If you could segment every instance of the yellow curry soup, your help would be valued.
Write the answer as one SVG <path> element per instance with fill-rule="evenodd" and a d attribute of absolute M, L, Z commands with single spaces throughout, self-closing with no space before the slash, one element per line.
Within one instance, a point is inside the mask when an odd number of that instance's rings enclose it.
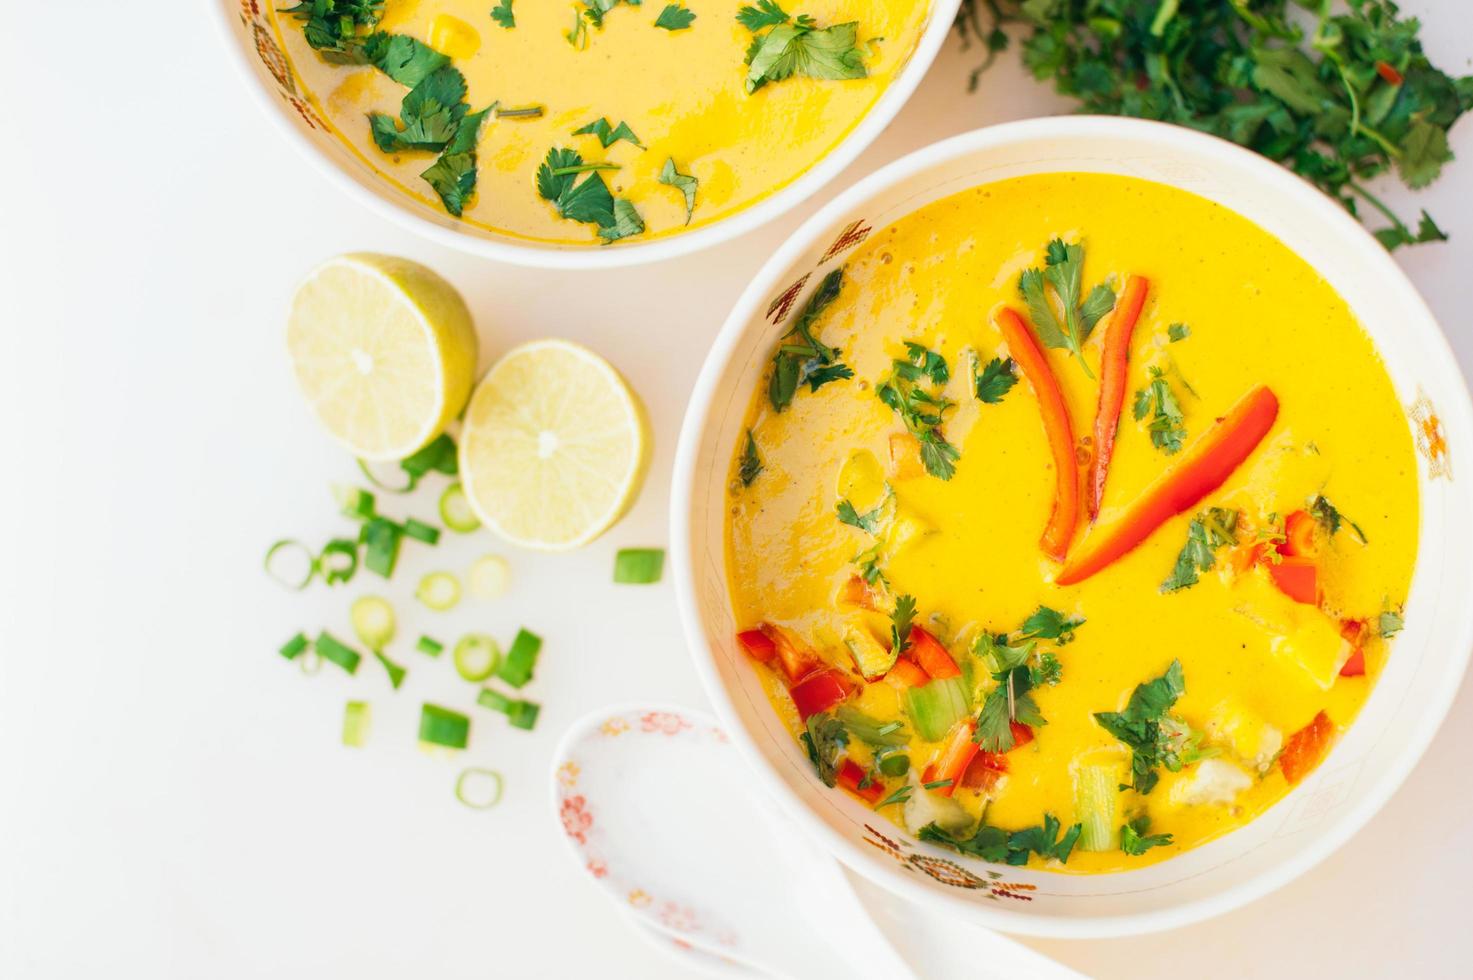
<path fill-rule="evenodd" d="M 312 22 L 288 11 L 271 12 L 305 96 L 354 154 L 402 192 L 437 209 L 455 210 L 421 174 L 437 160 L 438 149 L 392 149 L 377 144 L 367 117 L 376 113 L 393 120 L 399 134 L 410 122 L 400 111 L 409 88 L 364 55 L 364 38 L 377 34 L 412 39 L 449 58 L 449 65 L 463 75 L 468 113 L 495 106 L 476 129 L 473 188 L 461 204 L 463 221 L 512 238 L 555 244 L 596 244 L 618 238 L 642 241 L 697 228 L 747 208 L 800 176 L 850 133 L 908 59 L 925 25 L 930 6 L 922 0 L 819 0 L 761 9 L 752 29 L 737 19 L 743 4 L 629 3 L 628 0 L 533 4 L 531 0 L 386 0 L 347 40 L 316 49 L 310 42 Z M 749 92 L 748 49 L 775 31 L 847 29 L 854 40 L 830 59 L 823 78 L 800 73 L 762 82 Z M 538 193 L 538 170 L 555 148 L 578 153 L 580 164 L 609 168 L 565 174 L 579 183 L 599 177 L 634 220 L 613 239 L 598 224 Z M 603 120 L 608 129 L 574 134 Z M 487 9 L 503 8 L 506 27 Z"/>
<path fill-rule="evenodd" d="M 732 462 L 728 560 L 734 614 L 773 704 L 825 777 L 925 838 L 983 858 L 1078 872 L 1126 871 L 1175 855 L 1253 820 L 1307 774 L 1361 707 L 1388 654 L 1416 556 L 1418 508 L 1413 448 L 1406 421 L 1379 357 L 1345 304 L 1309 266 L 1252 223 L 1203 199 L 1154 183 L 1109 175 L 1059 174 L 1008 179 L 937 201 L 869 238 L 779 346 Z M 1123 402 L 1097 520 L 1091 525 L 1081 502 L 1065 565 L 1140 516 L 1153 484 L 1177 482 L 1236 415 L 1260 407 L 1261 432 L 1228 470 L 1183 512 L 1152 524 L 1141 543 L 1069 587 L 1039 538 L 1060 505 L 1039 386 L 997 328 L 1008 308 L 1044 343 L 1043 357 L 1066 407 L 1080 484 L 1093 464 L 1106 346 L 1132 275 L 1150 284 L 1123 357 Z M 1101 314 L 1076 354 L 1037 322 L 1104 311 L 1107 292 L 1115 310 Z M 1041 310 L 1019 291 L 1029 269 Z M 916 698 L 939 687 L 952 699 Z"/>

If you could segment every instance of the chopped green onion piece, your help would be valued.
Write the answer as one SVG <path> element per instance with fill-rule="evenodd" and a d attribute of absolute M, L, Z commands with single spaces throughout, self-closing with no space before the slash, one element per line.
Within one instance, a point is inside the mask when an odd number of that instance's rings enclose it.
<path fill-rule="evenodd" d="M 499 597 L 507 591 L 510 581 L 510 566 L 506 559 L 498 555 L 486 555 L 472 564 L 467 575 L 469 591 L 478 598 L 491 599 Z"/>
<path fill-rule="evenodd" d="M 505 682 L 518 689 L 525 685 L 532 677 L 542 642 L 541 638 L 524 629 L 520 629 L 500 665 L 496 675 Z"/>
<path fill-rule="evenodd" d="M 457 671 L 464 680 L 474 683 L 478 683 L 490 677 L 496 671 L 501 659 L 501 649 L 493 638 L 484 634 L 472 633 L 464 636 L 456 643 L 453 652 L 454 663 Z"/>
<path fill-rule="evenodd" d="M 1072 767 L 1075 814 L 1082 827 L 1078 843 L 1081 850 L 1096 852 L 1116 850 L 1120 845 L 1121 797 L 1119 787 L 1125 780 L 1127 768 L 1123 760 L 1112 760 L 1103 752 L 1098 754 L 1104 761 L 1094 762 L 1076 761 Z"/>
<path fill-rule="evenodd" d="M 430 656 L 438 657 L 444 649 L 443 644 L 427 636 L 422 635 L 418 640 L 416 644 L 416 649 Z"/>
<path fill-rule="evenodd" d="M 344 584 L 351 580 L 356 572 L 358 564 L 358 554 L 357 545 L 352 539 L 334 538 L 326 544 L 316 561 L 317 569 L 323 576 L 327 585 Z"/>
<path fill-rule="evenodd" d="M 508 720 L 513 727 L 530 731 L 535 725 L 540 709 L 540 705 L 524 700 L 518 700 L 513 703 L 507 713 Z"/>
<path fill-rule="evenodd" d="M 407 518 L 404 523 L 402 529 L 404 534 L 409 537 L 433 545 L 437 544 L 440 536 L 439 529 L 413 518 Z"/>
<path fill-rule="evenodd" d="M 348 701 L 345 708 L 342 730 L 342 744 L 352 747 L 362 747 L 367 739 L 371 719 L 370 706 L 366 701 Z"/>
<path fill-rule="evenodd" d="M 359 640 L 371 650 L 381 650 L 391 642 L 396 632 L 396 619 L 392 606 L 384 599 L 376 596 L 366 595 L 355 600 L 350 607 L 350 622 Z"/>
<path fill-rule="evenodd" d="M 445 611 L 455 606 L 460 599 L 461 593 L 460 583 L 452 574 L 445 572 L 431 572 L 422 578 L 416 590 L 416 598 L 426 606 L 437 611 Z"/>
<path fill-rule="evenodd" d="M 924 685 L 907 688 L 903 698 L 906 710 L 917 733 L 926 741 L 941 741 L 953 726 L 970 712 L 966 686 L 960 676 L 933 680 Z"/>
<path fill-rule="evenodd" d="M 281 647 L 279 652 L 285 658 L 289 660 L 295 659 L 307 649 L 310 641 L 304 633 L 298 632 Z"/>
<path fill-rule="evenodd" d="M 283 539 L 272 544 L 266 553 L 263 566 L 269 575 L 286 588 L 299 591 L 306 588 L 318 571 L 318 564 L 311 551 L 300 542 L 293 539 Z M 291 563 L 300 567 L 294 569 L 286 563 Z"/>
<path fill-rule="evenodd" d="M 893 777 L 903 776 L 909 772 L 910 762 L 908 755 L 899 753 L 892 753 L 881 757 L 878 763 L 878 768 L 882 775 Z"/>
<path fill-rule="evenodd" d="M 320 632 L 313 646 L 321 657 L 336 664 L 346 671 L 351 674 L 355 674 L 362 656 L 324 630 Z"/>
<path fill-rule="evenodd" d="M 456 482 L 446 487 L 439 500 L 439 511 L 441 518 L 450 529 L 459 533 L 469 533 L 481 527 L 481 522 L 472 509 L 460 483 Z"/>
<path fill-rule="evenodd" d="M 402 529 L 392 521 L 381 517 L 374 517 L 364 523 L 362 533 L 362 540 L 365 546 L 364 563 L 367 568 L 386 578 L 391 576 L 397 560 Z"/>
<path fill-rule="evenodd" d="M 436 438 L 413 454 L 400 461 L 399 466 L 411 479 L 411 488 L 424 476 L 433 470 L 451 476 L 457 475 L 458 465 L 456 445 L 452 437 L 442 432 Z"/>
<path fill-rule="evenodd" d="M 500 802 L 503 791 L 503 778 L 499 773 L 493 770 L 478 768 L 469 768 L 460 773 L 455 786 L 455 797 L 463 804 L 473 809 L 488 809 Z"/>
<path fill-rule="evenodd" d="M 296 661 L 304 675 L 311 676 L 316 674 L 320 671 L 324 657 L 313 647 L 309 647 Z"/>
<path fill-rule="evenodd" d="M 355 520 L 366 520 L 375 516 L 375 496 L 371 493 L 358 487 L 337 487 L 336 492 L 344 515 Z"/>
<path fill-rule="evenodd" d="M 405 668 L 387 658 L 379 649 L 372 650 L 374 656 L 382 665 L 388 674 L 392 689 L 399 689 L 407 672 Z"/>
<path fill-rule="evenodd" d="M 940 780 L 924 783 L 923 788 L 927 790 L 934 790 L 949 787 L 953 784 L 953 780 L 949 778 Z"/>
<path fill-rule="evenodd" d="M 369 482 L 379 489 L 387 492 L 399 494 L 408 493 L 414 489 L 418 479 L 409 475 L 403 480 L 394 484 L 388 482 L 373 470 L 370 466 L 378 466 L 386 468 L 391 464 L 372 464 L 362 459 L 358 459 L 357 463 L 361 471 Z M 395 466 L 395 473 L 403 472 L 399 467 Z"/>
<path fill-rule="evenodd" d="M 470 720 L 466 715 L 452 710 L 428 703 L 423 703 L 418 737 L 421 742 L 463 749 L 468 743 Z"/>
<path fill-rule="evenodd" d="M 508 713 L 513 705 L 517 703 L 515 700 L 491 688 L 482 688 L 477 697 L 477 703 L 482 706 L 504 714 Z"/>
<path fill-rule="evenodd" d="M 661 581 L 665 552 L 661 549 L 620 549 L 616 555 L 613 580 L 617 584 L 652 584 Z"/>

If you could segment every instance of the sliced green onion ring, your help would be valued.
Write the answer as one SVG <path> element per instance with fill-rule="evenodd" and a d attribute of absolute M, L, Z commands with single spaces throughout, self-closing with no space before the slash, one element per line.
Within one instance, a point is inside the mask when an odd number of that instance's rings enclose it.
<path fill-rule="evenodd" d="M 665 553 L 663 549 L 645 548 L 620 549 L 616 554 L 613 581 L 619 584 L 651 584 L 659 582 L 662 576 Z"/>
<path fill-rule="evenodd" d="M 396 630 L 396 617 L 392 607 L 387 600 L 377 596 L 366 595 L 354 600 L 350 608 L 350 622 L 359 640 L 371 650 L 380 651 L 393 640 Z"/>
<path fill-rule="evenodd" d="M 515 700 L 489 687 L 483 689 L 478 693 L 477 700 L 478 704 L 491 710 L 505 714 L 509 712 Z"/>
<path fill-rule="evenodd" d="M 540 637 L 524 629 L 520 629 L 497 670 L 497 676 L 511 686 L 520 689 L 532 678 L 542 642 Z"/>
<path fill-rule="evenodd" d="M 361 659 L 361 655 L 324 630 L 320 632 L 313 646 L 316 651 L 322 658 L 335 663 L 350 674 L 355 674 Z"/>
<path fill-rule="evenodd" d="M 371 719 L 370 704 L 362 701 L 349 701 L 346 705 L 344 714 L 341 738 L 343 746 L 362 747 L 367 740 Z"/>
<path fill-rule="evenodd" d="M 509 562 L 501 556 L 490 553 L 474 562 L 467 573 L 468 588 L 472 595 L 485 599 L 493 599 L 505 594 L 510 586 L 511 571 Z"/>
<path fill-rule="evenodd" d="M 404 667 L 392 661 L 381 651 L 376 649 L 372 651 L 373 655 L 385 669 L 388 675 L 392 688 L 396 690 L 400 688 L 407 671 Z"/>
<path fill-rule="evenodd" d="M 337 485 L 333 489 L 344 515 L 355 520 L 366 520 L 376 515 L 374 494 L 360 488 Z"/>
<path fill-rule="evenodd" d="M 303 674 L 309 676 L 317 674 L 321 669 L 324 659 L 314 646 L 309 646 L 299 657 L 295 658 Z"/>
<path fill-rule="evenodd" d="M 351 580 L 356 573 L 359 561 L 356 542 L 350 539 L 336 538 L 329 541 L 315 561 L 317 571 L 321 574 L 328 585 L 344 584 Z"/>
<path fill-rule="evenodd" d="M 298 632 L 280 647 L 279 651 L 282 656 L 289 660 L 295 659 L 309 649 L 310 641 L 304 632 Z"/>
<path fill-rule="evenodd" d="M 429 703 L 423 703 L 418 737 L 421 742 L 453 748 L 462 749 L 467 746 L 469 735 L 470 719 L 464 714 Z"/>
<path fill-rule="evenodd" d="M 281 539 L 272 544 L 266 553 L 263 566 L 269 575 L 286 588 L 298 591 L 305 589 L 318 572 L 318 560 L 307 546 L 294 539 Z M 303 566 L 299 570 L 282 567 L 289 561 Z"/>
<path fill-rule="evenodd" d="M 360 469 L 368 481 L 380 490 L 397 494 L 406 494 L 415 489 L 419 479 L 403 470 L 399 463 L 371 463 L 360 458 L 357 462 Z M 384 471 L 384 475 L 374 471 L 376 467 Z M 385 482 L 389 479 L 395 480 L 395 482 Z"/>
<path fill-rule="evenodd" d="M 421 635 L 416 644 L 416 649 L 430 656 L 438 657 L 442 653 L 444 648 L 443 644 L 428 636 Z"/>
<path fill-rule="evenodd" d="M 486 634 L 469 633 L 458 640 L 453 650 L 454 664 L 459 675 L 468 682 L 479 683 L 492 676 L 500 664 L 501 658 L 501 650 L 495 639 Z"/>
<path fill-rule="evenodd" d="M 399 466 L 415 483 L 429 472 L 434 471 L 451 476 L 458 475 L 458 457 L 456 444 L 453 438 L 446 432 L 442 432 L 414 453 L 399 462 Z"/>
<path fill-rule="evenodd" d="M 461 483 L 455 482 L 446 487 L 442 493 L 438 505 L 440 517 L 447 527 L 458 533 L 469 533 L 481 528 L 481 522 L 472 509 Z"/>
<path fill-rule="evenodd" d="M 421 580 L 415 594 L 419 601 L 431 609 L 438 611 L 445 611 L 451 609 L 459 602 L 461 595 L 461 588 L 458 578 L 447 572 L 433 572 L 425 575 Z"/>
<path fill-rule="evenodd" d="M 414 518 L 407 518 L 401 527 L 404 535 L 431 545 L 437 544 L 440 536 L 439 529 Z"/>
<path fill-rule="evenodd" d="M 456 798 L 464 805 L 473 809 L 489 809 L 497 805 L 502 797 L 504 785 L 503 777 L 498 771 L 481 768 L 468 768 L 460 773 L 456 781 L 455 792 Z"/>
<path fill-rule="evenodd" d="M 523 700 L 514 701 L 506 713 L 510 724 L 514 727 L 525 730 L 534 729 L 541 707 L 535 703 Z"/>
<path fill-rule="evenodd" d="M 391 577 L 397 560 L 402 530 L 399 525 L 383 517 L 374 517 L 365 522 L 360 536 L 365 548 L 364 563 L 367 568 L 385 578 Z"/>

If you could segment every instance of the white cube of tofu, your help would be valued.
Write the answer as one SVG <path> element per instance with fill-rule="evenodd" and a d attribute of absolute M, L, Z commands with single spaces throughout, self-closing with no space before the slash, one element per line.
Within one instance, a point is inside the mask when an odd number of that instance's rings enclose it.
<path fill-rule="evenodd" d="M 1206 725 L 1206 732 L 1211 740 L 1230 749 L 1237 758 L 1263 774 L 1269 769 L 1283 744 L 1283 733 L 1253 711 L 1234 700 L 1226 700 L 1216 707 Z"/>
<path fill-rule="evenodd" d="M 958 801 L 925 789 L 913 768 L 910 773 L 909 784 L 912 791 L 910 797 L 903 805 L 903 816 L 906 827 L 912 833 L 918 833 L 922 827 L 932 823 L 949 832 L 960 832 L 971 826 L 974 821 L 972 817 Z"/>
<path fill-rule="evenodd" d="M 1192 776 L 1177 782 L 1171 787 L 1172 802 L 1183 805 L 1223 805 L 1231 803 L 1241 792 L 1253 784 L 1252 777 L 1244 770 L 1232 762 L 1219 758 L 1209 758 L 1198 763 Z"/>

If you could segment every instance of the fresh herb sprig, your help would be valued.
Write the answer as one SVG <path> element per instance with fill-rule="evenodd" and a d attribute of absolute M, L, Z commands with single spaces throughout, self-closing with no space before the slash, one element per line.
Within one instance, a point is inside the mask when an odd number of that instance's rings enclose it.
<path fill-rule="evenodd" d="M 1148 384 L 1136 392 L 1133 404 L 1133 416 L 1138 421 L 1145 421 L 1149 416 L 1147 427 L 1152 445 L 1167 455 L 1173 455 L 1181 450 L 1186 434 L 1183 410 L 1162 369 L 1152 366 L 1150 370 Z"/>
<path fill-rule="evenodd" d="M 1358 524 L 1346 517 L 1324 495 L 1317 495 L 1310 501 L 1309 512 L 1331 537 L 1347 524 L 1362 544 L 1368 544 L 1368 539 Z"/>
<path fill-rule="evenodd" d="M 819 341 L 814 332 L 817 320 L 836 300 L 843 286 L 843 271 L 841 267 L 828 273 L 811 296 L 790 330 L 783 337 L 773 358 L 773 368 L 769 383 L 769 400 L 775 410 L 781 412 L 791 404 L 800 385 L 807 383 L 813 392 L 829 382 L 853 377 L 853 371 L 839 360 L 842 352 Z"/>
<path fill-rule="evenodd" d="M 1153 847 L 1167 846 L 1173 843 L 1173 835 L 1169 833 L 1163 834 L 1149 834 L 1150 820 L 1149 816 L 1144 814 L 1122 825 L 1120 850 L 1129 856 L 1140 856 Z"/>
<path fill-rule="evenodd" d="M 906 341 L 906 358 L 893 359 L 891 374 L 875 387 L 877 397 L 900 416 L 907 429 L 919 442 L 921 459 L 927 472 L 943 480 L 948 480 L 955 474 L 955 464 L 961 452 L 946 440 L 940 429 L 946 414 L 956 404 L 940 392 L 949 380 L 949 370 L 944 357 L 920 344 Z"/>
<path fill-rule="evenodd" d="M 1124 712 L 1095 712 L 1094 717 L 1099 725 L 1132 750 L 1132 786 L 1140 794 L 1149 794 L 1159 780 L 1158 768 L 1164 767 L 1173 772 L 1210 754 L 1200 746 L 1202 735 L 1169 713 L 1177 700 L 1185 691 L 1181 662 L 1174 660 L 1161 676 L 1138 685 L 1132 693 Z"/>
<path fill-rule="evenodd" d="M 505 29 L 511 29 L 516 26 L 512 0 L 500 0 L 490 11 L 490 15 L 495 22 Z"/>
<path fill-rule="evenodd" d="M 743 487 L 750 487 L 764 469 L 752 431 L 748 429 L 746 435 L 746 440 L 740 461 L 738 475 Z"/>
<path fill-rule="evenodd" d="M 565 219 L 595 225 L 598 234 L 606 244 L 644 231 L 644 224 L 633 204 L 624 198 L 614 198 L 598 169 L 607 169 L 606 165 L 585 163 L 580 153 L 566 148 L 552 148 L 536 173 L 536 185 L 539 195 L 553 204 L 559 216 Z M 579 182 L 578 177 L 584 173 L 589 174 Z"/>
<path fill-rule="evenodd" d="M 1211 507 L 1197 514 L 1189 523 L 1187 541 L 1179 553 L 1172 571 L 1160 587 L 1160 592 L 1169 593 L 1193 586 L 1199 581 L 1199 574 L 1214 569 L 1216 561 L 1215 552 L 1220 548 L 1237 543 L 1237 530 L 1241 515 L 1237 509 Z"/>
<path fill-rule="evenodd" d="M 838 768 L 849 740 L 849 733 L 843 724 L 832 713 L 824 712 L 810 716 L 800 737 L 810 760 L 823 783 L 829 787 L 836 785 Z"/>
<path fill-rule="evenodd" d="M 677 3 L 666 4 L 655 21 L 655 26 L 672 32 L 688 29 L 696 18 L 694 11 Z"/>
<path fill-rule="evenodd" d="M 973 359 L 973 390 L 976 398 L 986 404 L 998 404 L 1016 384 L 1018 379 L 1015 362 L 1010 358 L 1005 359 L 993 357 L 985 366 L 981 366 L 979 357 Z"/>
<path fill-rule="evenodd" d="M 1086 296 L 1083 292 L 1084 247 L 1079 244 L 1068 244 L 1056 238 L 1048 242 L 1045 251 L 1045 267 L 1027 269 L 1020 275 L 1019 288 L 1040 341 L 1047 347 L 1068 350 L 1078 358 L 1087 376 L 1094 377 L 1082 353 L 1082 346 L 1099 320 L 1113 309 L 1116 297 L 1113 289 L 1103 283 L 1096 285 Z M 1050 289 L 1064 316 L 1061 321 L 1049 296 Z"/>
<path fill-rule="evenodd" d="M 369 29 L 377 25 L 382 15 L 384 0 L 303 0 L 295 5 L 278 11 L 301 21 L 305 40 L 325 60 L 337 62 L 361 63 L 360 47 Z"/>
<path fill-rule="evenodd" d="M 679 173 L 673 158 L 668 158 L 657 178 L 660 183 L 677 188 L 683 196 L 686 210 L 686 225 L 690 223 L 695 205 L 699 180 L 692 175 Z"/>
<path fill-rule="evenodd" d="M 751 93 L 771 82 L 781 81 L 796 75 L 831 80 L 865 78 L 867 73 L 863 61 L 863 53 L 857 45 L 858 22 L 849 22 L 820 29 L 809 15 L 791 16 L 772 0 L 758 0 L 757 6 L 742 6 L 736 19 L 755 35 L 746 53 L 748 72 L 745 83 L 746 91 Z"/>
<path fill-rule="evenodd" d="M 919 839 L 947 847 L 969 856 L 993 863 L 1023 866 L 1027 864 L 1031 855 L 1036 854 L 1044 861 L 1055 860 L 1066 864 L 1082 830 L 1082 825 L 1076 823 L 1060 836 L 1062 825 L 1055 816 L 1046 812 L 1042 825 L 1011 831 L 989 825 L 984 820 L 969 838 L 956 838 L 933 823 L 923 826 L 918 833 Z"/>

